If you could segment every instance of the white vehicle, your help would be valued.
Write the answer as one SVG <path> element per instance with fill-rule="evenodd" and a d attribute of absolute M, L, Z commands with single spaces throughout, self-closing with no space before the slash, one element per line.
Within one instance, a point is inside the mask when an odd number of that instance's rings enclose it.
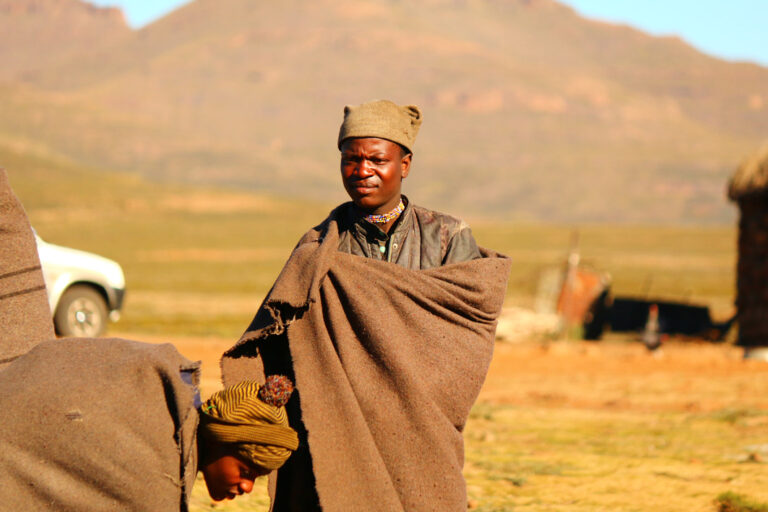
<path fill-rule="evenodd" d="M 115 261 L 90 253 L 48 243 L 36 236 L 38 252 L 41 263 L 56 332 L 60 336 L 95 337 L 105 333 L 108 320 L 118 321 L 125 292 L 125 281 L 122 269 Z"/>

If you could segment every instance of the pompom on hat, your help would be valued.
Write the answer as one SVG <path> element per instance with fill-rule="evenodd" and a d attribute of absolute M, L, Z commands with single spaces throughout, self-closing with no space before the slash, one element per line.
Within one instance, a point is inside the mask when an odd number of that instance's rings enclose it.
<path fill-rule="evenodd" d="M 213 394 L 200 408 L 200 433 L 207 440 L 223 444 L 234 444 L 236 452 L 242 457 L 260 467 L 271 470 L 278 469 L 298 446 L 298 437 L 295 431 L 290 427 L 284 406 L 293 391 L 293 384 L 284 376 L 274 375 L 269 377 L 263 387 L 254 381 L 244 381 Z"/>
<path fill-rule="evenodd" d="M 400 106 L 388 100 L 376 100 L 356 106 L 345 106 L 344 111 L 344 118 L 340 130 L 337 144 L 339 149 L 345 140 L 351 138 L 372 137 L 386 139 L 399 144 L 411 151 L 422 122 L 422 114 L 420 108 L 414 105 Z"/>

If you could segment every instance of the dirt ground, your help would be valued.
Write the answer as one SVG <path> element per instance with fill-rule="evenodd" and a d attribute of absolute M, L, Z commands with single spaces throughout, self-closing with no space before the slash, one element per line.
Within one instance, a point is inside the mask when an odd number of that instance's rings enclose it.
<path fill-rule="evenodd" d="M 768 363 L 742 360 L 742 350 L 731 345 L 719 345 L 702 342 L 669 342 L 652 354 L 640 343 L 606 341 L 602 342 L 562 341 L 545 344 L 540 343 L 498 344 L 480 400 L 492 403 L 575 408 L 653 411 L 709 411 L 735 407 L 764 409 L 768 407 L 768 396 L 764 392 L 768 385 Z"/>
<path fill-rule="evenodd" d="M 660 350 L 652 353 L 639 343 L 614 341 L 592 342 L 574 341 L 497 343 L 487 379 L 478 401 L 523 406 L 652 411 L 711 411 L 726 408 L 743 408 L 768 409 L 768 363 L 742 360 L 742 350 L 735 346 L 692 341 L 667 342 Z M 221 387 L 218 361 L 223 351 L 231 347 L 235 340 L 216 338 L 201 338 L 140 336 L 145 341 L 173 343 L 187 358 L 203 361 L 202 394 L 207 396 Z"/>
<path fill-rule="evenodd" d="M 650 354 L 639 342 L 612 340 L 597 342 L 574 341 L 497 343 L 487 379 L 465 431 L 467 461 L 465 467 L 471 509 L 481 512 L 568 510 L 572 511 L 714 510 L 713 499 L 721 492 L 732 490 L 762 500 L 768 499 L 768 438 L 765 434 L 768 421 L 768 363 L 742 360 L 742 350 L 732 346 L 690 341 L 667 342 L 660 350 Z M 211 338 L 142 338 L 151 342 L 172 342 L 187 357 L 203 361 L 202 392 L 206 396 L 220 388 L 219 356 L 234 340 Z M 216 505 L 208 499 L 201 480 L 193 495 L 192 511 L 219 510 L 227 511 L 268 510 L 264 481 L 248 497 Z"/>

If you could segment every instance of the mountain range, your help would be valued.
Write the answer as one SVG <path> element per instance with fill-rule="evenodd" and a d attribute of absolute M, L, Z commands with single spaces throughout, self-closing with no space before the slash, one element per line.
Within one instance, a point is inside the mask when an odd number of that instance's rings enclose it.
<path fill-rule="evenodd" d="M 731 222 L 736 212 L 724 195 L 726 181 L 740 161 L 768 136 L 768 68 L 748 63 L 728 62 L 704 55 L 677 38 L 654 37 L 628 27 L 588 20 L 553 0 L 195 0 L 139 31 L 128 28 L 120 10 L 99 8 L 78 0 L 0 0 L 0 27 L 6 39 L 0 50 L 0 148 L 20 154 L 64 158 L 91 168 L 138 173 L 154 181 L 182 181 L 245 188 L 271 194 L 337 201 L 346 199 L 338 176 L 336 139 L 344 105 L 380 98 L 422 106 L 425 120 L 415 147 L 413 169 L 403 188 L 416 203 L 464 216 L 563 222 L 708 223 Z"/>

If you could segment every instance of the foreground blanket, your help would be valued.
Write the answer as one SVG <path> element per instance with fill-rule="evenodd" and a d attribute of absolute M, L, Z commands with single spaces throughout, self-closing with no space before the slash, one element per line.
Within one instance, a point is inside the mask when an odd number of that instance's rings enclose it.
<path fill-rule="evenodd" d="M 52 316 L 47 296 L 35 240 L 25 211 L 11 189 L 6 171 L 0 168 L 0 367 L 14 358 L 24 353 L 40 341 L 54 337 Z"/>
<path fill-rule="evenodd" d="M 413 271 L 392 264 L 338 252 L 338 231 L 334 212 L 323 224 L 307 233 L 292 254 L 251 325 L 238 343 L 226 353 L 221 365 L 225 385 L 273 371 L 281 363 L 275 363 L 273 345 L 287 339 L 299 397 L 301 418 L 306 429 L 316 488 L 323 511 L 465 511 L 468 503 L 462 474 L 463 458 L 462 430 L 485 377 L 492 353 L 497 319 L 505 293 L 510 260 L 483 249 L 484 258 L 422 271 Z M 306 480 L 287 464 L 278 474 L 276 487 L 293 487 L 293 495 L 307 492 Z M 300 510 L 300 506 L 287 506 L 277 499 L 275 510 Z"/>
<path fill-rule="evenodd" d="M 158 512 L 184 510 L 197 472 L 196 434 L 198 415 L 194 405 L 195 387 L 199 373 L 198 365 L 182 357 L 171 344 L 155 345 L 116 339 L 60 339 L 41 343 L 0 371 L 0 407 L 3 417 L 0 435 L 0 509 L 18 511 L 137 511 Z"/>

